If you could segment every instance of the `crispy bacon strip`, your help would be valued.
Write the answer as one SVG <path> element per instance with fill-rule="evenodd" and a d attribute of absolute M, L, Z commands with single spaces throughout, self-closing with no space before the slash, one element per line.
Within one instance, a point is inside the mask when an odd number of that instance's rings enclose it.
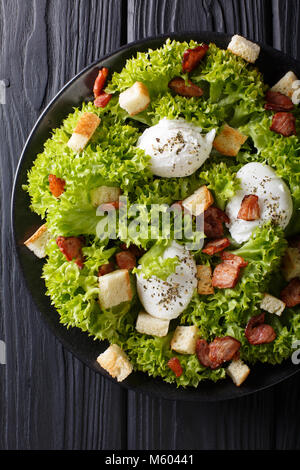
<path fill-rule="evenodd" d="M 252 317 L 249 321 L 246 327 L 245 331 L 245 335 L 247 339 L 250 344 L 255 345 L 266 344 L 272 342 L 276 339 L 276 333 L 272 326 L 268 325 L 264 323 L 265 318 L 265 314 L 263 312 L 262 314 Z"/>
<path fill-rule="evenodd" d="M 105 108 L 111 99 L 112 98 L 112 94 L 108 94 L 104 92 L 101 92 L 96 98 L 94 101 L 94 104 L 96 107 Z"/>
<path fill-rule="evenodd" d="M 212 241 L 208 243 L 202 251 L 204 253 L 211 256 L 217 253 L 222 251 L 227 248 L 230 244 L 230 242 L 228 238 L 223 238 L 221 239 L 217 239 Z"/>
<path fill-rule="evenodd" d="M 220 367 L 223 363 L 229 361 L 238 355 L 241 344 L 238 340 L 230 336 L 224 337 L 216 337 L 212 343 L 208 344 L 206 340 L 202 339 L 198 339 L 196 345 L 196 354 L 200 363 L 204 366 L 213 369 Z"/>
<path fill-rule="evenodd" d="M 204 213 L 204 231 L 205 235 L 209 238 L 222 238 L 224 233 L 223 223 L 229 223 L 230 221 L 227 215 L 220 209 L 211 205 Z"/>
<path fill-rule="evenodd" d="M 218 265 L 217 265 L 213 273 L 212 282 L 213 287 L 222 288 L 234 288 L 237 283 L 239 278 L 240 270 L 248 265 L 248 262 L 241 257 L 228 252 L 221 252 L 221 259 L 224 261 Z"/>
<path fill-rule="evenodd" d="M 289 283 L 282 291 L 280 296 L 282 301 L 286 304 L 287 307 L 291 308 L 296 306 L 300 304 L 300 279 L 298 278 L 293 278 Z"/>
<path fill-rule="evenodd" d="M 269 90 L 266 95 L 266 102 L 265 106 L 264 106 L 266 110 L 270 110 L 278 112 L 290 111 L 293 110 L 294 106 L 292 100 L 287 96 L 279 92 L 276 92 Z"/>
<path fill-rule="evenodd" d="M 240 268 L 231 264 L 225 263 L 223 262 L 215 267 L 212 278 L 212 286 L 221 289 L 234 288 L 238 281 L 240 270 Z"/>
<path fill-rule="evenodd" d="M 126 244 L 127 243 L 122 243 L 121 242 L 120 247 L 123 251 L 127 251 L 128 250 L 137 258 L 141 257 L 145 252 L 143 249 L 133 244 L 131 244 L 128 248 Z"/>
<path fill-rule="evenodd" d="M 237 218 L 240 219 L 247 221 L 251 221 L 258 220 L 260 217 L 260 209 L 258 201 L 258 196 L 256 195 L 246 195 L 243 199 Z"/>
<path fill-rule="evenodd" d="M 181 96 L 188 97 L 201 97 L 203 94 L 203 90 L 192 82 L 193 81 L 188 80 L 188 85 L 186 85 L 185 80 L 179 77 L 176 77 L 170 81 L 168 85 L 168 87 L 174 91 L 177 94 Z"/>
<path fill-rule="evenodd" d="M 202 45 L 192 49 L 188 49 L 183 53 L 182 68 L 183 72 L 187 72 L 188 73 L 195 69 L 206 54 L 209 48 L 209 46 L 205 44 Z"/>
<path fill-rule="evenodd" d="M 103 67 L 103 68 L 99 70 L 98 75 L 95 81 L 93 89 L 94 95 L 96 99 L 101 93 L 105 85 L 105 83 L 107 79 L 109 71 L 106 67 Z"/>
<path fill-rule="evenodd" d="M 196 345 L 196 354 L 199 361 L 202 365 L 206 367 L 210 367 L 211 366 L 211 362 L 209 358 L 209 345 L 205 339 L 198 339 Z"/>
<path fill-rule="evenodd" d="M 112 261 L 101 266 L 100 267 L 98 271 L 98 277 L 104 276 L 105 275 L 113 271 L 114 271 L 114 264 Z"/>
<path fill-rule="evenodd" d="M 66 181 L 63 179 L 59 178 L 52 174 L 49 174 L 48 178 L 49 184 L 49 189 L 53 196 L 57 198 L 61 196 L 61 195 L 64 191 L 64 188 L 66 184 Z"/>
<path fill-rule="evenodd" d="M 132 252 L 128 251 L 123 251 L 116 254 L 116 262 L 117 264 L 120 269 L 129 269 L 127 270 L 133 269 L 136 265 L 136 258 L 134 254 Z"/>
<path fill-rule="evenodd" d="M 80 267 L 78 268 L 83 268 L 84 262 L 84 258 L 82 253 L 82 249 L 83 241 L 81 237 L 66 237 L 60 236 L 56 238 L 56 242 L 60 250 L 65 256 L 68 262 L 74 259 L 75 263 Z"/>
<path fill-rule="evenodd" d="M 215 369 L 222 365 L 225 362 L 229 361 L 236 355 L 240 348 L 241 344 L 238 340 L 230 336 L 220 337 L 215 338 L 213 342 L 209 346 L 209 358 L 211 362 L 211 368 Z"/>
<path fill-rule="evenodd" d="M 241 257 L 232 253 L 227 252 L 223 251 L 225 252 L 221 253 L 221 257 L 224 263 L 232 265 L 240 269 L 245 267 L 248 266 L 249 263 L 246 261 Z"/>
<path fill-rule="evenodd" d="M 183 371 L 182 367 L 178 358 L 173 357 L 173 358 L 170 359 L 167 364 L 170 369 L 175 373 L 176 377 L 180 377 L 182 375 Z"/>
<path fill-rule="evenodd" d="M 273 116 L 272 123 L 270 130 L 271 130 L 286 137 L 288 137 L 292 135 L 296 135 L 296 121 L 295 117 L 292 113 L 286 112 L 278 112 Z"/>

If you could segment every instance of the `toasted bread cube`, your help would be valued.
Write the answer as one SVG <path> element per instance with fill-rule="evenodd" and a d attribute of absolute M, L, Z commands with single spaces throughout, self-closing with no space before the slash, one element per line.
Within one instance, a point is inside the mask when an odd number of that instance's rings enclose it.
<path fill-rule="evenodd" d="M 131 116 L 133 116 L 145 110 L 148 106 L 151 100 L 149 94 L 147 87 L 143 83 L 139 82 L 135 82 L 133 86 L 123 92 L 119 96 L 119 103 L 120 107 L 127 111 Z"/>
<path fill-rule="evenodd" d="M 93 135 L 95 131 L 99 125 L 101 121 L 99 117 L 96 114 L 88 112 L 83 113 L 78 121 L 76 126 L 70 139 L 67 144 L 73 151 L 77 153 L 83 150 Z"/>
<path fill-rule="evenodd" d="M 178 326 L 175 331 L 171 341 L 171 349 L 179 353 L 184 354 L 195 354 L 196 348 L 196 344 L 198 337 L 198 330 L 197 326 Z"/>
<path fill-rule="evenodd" d="M 275 315 L 281 316 L 281 315 L 284 310 L 286 306 L 284 302 L 277 298 L 267 293 L 265 293 L 263 299 L 260 304 L 260 308 L 272 314 L 277 314 Z"/>
<path fill-rule="evenodd" d="M 47 229 L 46 224 L 44 224 L 27 240 L 23 243 L 39 258 L 44 258 L 46 255 L 45 249 L 49 240 L 53 237 L 52 236 Z"/>
<path fill-rule="evenodd" d="M 159 337 L 165 337 L 168 333 L 169 325 L 170 321 L 153 317 L 147 313 L 143 312 L 140 312 L 137 319 L 136 326 L 136 330 L 140 333 L 148 335 L 151 335 Z"/>
<path fill-rule="evenodd" d="M 243 37 L 238 35 L 234 35 L 231 40 L 228 46 L 228 50 L 234 54 L 242 58 L 246 61 L 250 63 L 255 63 L 259 55 L 260 51 L 260 46 L 250 41 Z"/>
<path fill-rule="evenodd" d="M 102 204 L 114 202 L 119 200 L 119 199 L 121 192 L 120 188 L 116 187 L 112 187 L 104 186 L 104 185 L 97 188 L 92 189 L 90 193 L 91 197 L 91 201 L 93 206 L 96 207 L 100 206 Z"/>
<path fill-rule="evenodd" d="M 213 143 L 213 147 L 219 152 L 223 155 L 228 156 L 236 156 L 238 153 L 242 145 L 244 144 L 248 137 L 244 135 L 237 130 L 225 124 L 219 134 L 215 139 Z"/>
<path fill-rule="evenodd" d="M 198 283 L 197 288 L 198 294 L 203 295 L 207 295 L 214 294 L 214 289 L 212 285 L 212 270 L 211 266 L 207 265 L 197 265 L 197 275 Z"/>
<path fill-rule="evenodd" d="M 120 269 L 104 275 L 99 278 L 99 298 L 100 304 L 102 308 L 107 309 L 118 305 L 123 302 L 130 301 L 133 296 L 130 280 L 129 273 L 127 269 Z"/>
<path fill-rule="evenodd" d="M 213 204 L 214 200 L 212 194 L 205 185 L 196 190 L 192 195 L 187 198 L 182 202 L 182 206 L 189 211 L 192 215 L 197 216 L 201 214 L 206 210 Z"/>
<path fill-rule="evenodd" d="M 227 374 L 231 378 L 235 385 L 239 387 L 247 378 L 250 372 L 250 368 L 240 359 L 236 360 L 233 360 L 229 365 L 226 370 Z"/>
<path fill-rule="evenodd" d="M 119 383 L 129 376 L 133 369 L 133 367 L 128 358 L 125 352 L 116 344 L 112 344 L 101 354 L 98 356 L 97 361 L 103 369 L 105 369 L 114 379 L 115 377 Z"/>
<path fill-rule="evenodd" d="M 295 90 L 295 88 L 293 88 L 293 83 L 298 80 L 297 76 L 292 71 L 288 71 L 271 89 L 271 91 L 278 92 L 279 92 L 291 98 Z"/>
<path fill-rule="evenodd" d="M 289 247 L 286 251 L 284 258 L 283 257 L 282 270 L 283 274 L 286 280 L 289 281 L 296 277 L 300 277 L 300 251 L 296 248 Z"/>

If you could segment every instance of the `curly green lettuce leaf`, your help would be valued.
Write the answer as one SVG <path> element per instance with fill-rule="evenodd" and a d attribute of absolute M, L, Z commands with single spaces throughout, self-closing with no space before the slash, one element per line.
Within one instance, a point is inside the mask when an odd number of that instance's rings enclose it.
<path fill-rule="evenodd" d="M 121 345 L 127 339 L 128 331 L 132 324 L 137 313 L 135 309 L 135 299 L 131 302 L 125 302 L 116 308 L 104 310 L 100 308 L 98 300 L 99 289 L 97 272 L 100 266 L 109 262 L 117 248 L 107 249 L 96 240 L 89 246 L 83 248 L 85 263 L 83 269 L 79 269 L 75 262 L 68 262 L 56 245 L 55 241 L 50 242 L 47 248 L 48 259 L 43 268 L 43 276 L 47 289 L 46 294 L 51 297 L 51 302 L 57 310 L 60 316 L 60 322 L 67 327 L 77 327 L 91 335 L 96 339 L 102 340 L 106 339 Z"/>

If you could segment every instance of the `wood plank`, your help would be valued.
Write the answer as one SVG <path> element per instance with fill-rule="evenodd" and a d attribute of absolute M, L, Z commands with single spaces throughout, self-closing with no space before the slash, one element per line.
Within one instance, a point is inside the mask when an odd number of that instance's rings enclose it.
<path fill-rule="evenodd" d="M 5 338 L 7 343 L 7 366 L 0 365 L 0 447 L 8 449 L 76 449 L 122 448 L 125 444 L 126 417 L 124 413 L 126 403 L 126 392 L 88 369 L 63 348 L 45 326 L 27 292 L 15 257 L 12 253 L 13 245 L 10 224 L 10 196 L 15 169 L 22 147 L 29 132 L 42 109 L 67 81 L 86 65 L 119 46 L 121 41 L 121 5 L 119 0 L 79 0 L 52 2 L 1 0 L 0 4 L 1 64 L 0 79 L 9 79 L 10 85 L 6 93 L 7 105 L 0 105 L 0 125 L 1 155 L 0 161 L 2 214 L 1 223 L 2 276 L 0 339 Z M 35 55 L 30 53 L 30 39 L 33 35 L 36 46 Z"/>
<path fill-rule="evenodd" d="M 273 43 L 274 47 L 298 59 L 300 58 L 300 30 L 299 26 L 300 8 L 300 0 L 273 0 Z"/>
<path fill-rule="evenodd" d="M 299 385 L 299 378 L 291 378 L 288 383 L 281 384 L 269 390 L 237 400 L 217 403 L 201 404 L 179 402 L 175 403 L 157 399 L 141 398 L 130 392 L 128 398 L 128 436 L 129 448 L 144 449 L 270 449 L 299 448 L 299 433 L 295 430 L 296 423 L 289 427 L 288 422 L 298 423 L 293 417 L 293 410 L 297 417 L 300 409 L 296 396 Z M 128 41 L 170 32 L 209 30 L 230 33 L 239 33 L 252 39 L 272 45 L 275 37 L 275 46 L 292 52 L 297 57 L 300 41 L 291 41 L 291 31 L 288 26 L 292 24 L 293 37 L 298 37 L 299 31 L 297 23 L 299 2 L 296 0 L 297 5 L 291 8 L 291 2 L 279 0 L 246 0 L 242 2 L 238 0 L 164 0 L 128 0 Z M 280 405 L 285 396 L 284 405 Z"/>
<path fill-rule="evenodd" d="M 271 4 L 271 0 L 246 0 L 241 3 L 240 0 L 186 0 L 183 2 L 180 0 L 149 0 L 146 2 L 143 0 L 128 0 L 128 41 L 132 41 L 138 39 L 168 32 L 193 31 L 207 30 L 230 33 L 239 33 L 249 37 L 251 39 L 271 43 L 272 39 L 270 18 Z"/>

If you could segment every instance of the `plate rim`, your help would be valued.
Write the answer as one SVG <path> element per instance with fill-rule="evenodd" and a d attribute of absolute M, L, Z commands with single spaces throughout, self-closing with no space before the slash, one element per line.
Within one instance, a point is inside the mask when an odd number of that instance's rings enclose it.
<path fill-rule="evenodd" d="M 16 192 L 20 175 L 21 168 L 26 155 L 27 149 L 41 122 L 47 115 L 50 110 L 69 87 L 87 72 L 108 59 L 120 53 L 138 46 L 145 46 L 149 43 L 154 41 L 165 40 L 169 38 L 181 41 L 187 40 L 187 38 L 194 35 L 199 36 L 204 35 L 217 37 L 223 40 L 230 40 L 232 34 L 202 30 L 192 31 L 173 32 L 156 35 L 136 40 L 121 46 L 95 60 L 91 63 L 82 69 L 63 86 L 54 96 L 45 107 L 37 119 L 28 136 L 23 146 L 15 171 L 12 188 L 11 207 L 10 213 L 11 217 L 10 221 L 11 225 L 13 242 L 13 250 L 16 256 L 20 270 L 21 276 L 31 299 L 37 310 L 44 324 L 66 350 L 72 354 L 80 361 L 96 373 L 107 379 L 112 383 L 120 385 L 124 389 L 140 394 L 145 394 L 152 397 L 165 399 L 169 401 L 208 402 L 218 402 L 236 399 L 266 390 L 278 384 L 295 376 L 300 370 L 297 366 L 287 374 L 283 374 L 278 378 L 273 381 L 258 388 L 243 391 L 239 388 L 239 394 L 236 393 L 237 386 L 232 389 L 232 393 L 224 397 L 204 397 L 200 395 L 194 397 L 202 383 L 197 386 L 199 387 L 176 388 L 176 392 L 191 390 L 192 397 L 175 397 L 155 391 L 146 389 L 144 387 L 136 388 L 124 381 L 119 383 L 101 368 L 96 368 L 91 365 L 86 358 L 80 356 L 73 346 L 60 336 L 55 328 L 43 313 L 30 289 L 21 260 L 20 252 L 17 240 L 16 229 L 15 204 Z M 278 54 L 282 60 L 284 58 L 289 62 L 293 63 L 300 68 L 300 61 L 298 61 L 291 56 L 279 50 L 259 41 L 255 41 L 264 51 Z M 169 384 L 159 377 L 148 376 L 146 372 L 136 371 L 136 373 L 147 375 L 147 378 L 152 381 L 159 380 L 163 385 L 172 386 L 175 390 L 176 384 Z M 219 381 L 211 386 L 218 387 Z M 81 335 L 87 333 L 80 331 Z M 208 383 L 212 381 L 204 381 Z"/>

